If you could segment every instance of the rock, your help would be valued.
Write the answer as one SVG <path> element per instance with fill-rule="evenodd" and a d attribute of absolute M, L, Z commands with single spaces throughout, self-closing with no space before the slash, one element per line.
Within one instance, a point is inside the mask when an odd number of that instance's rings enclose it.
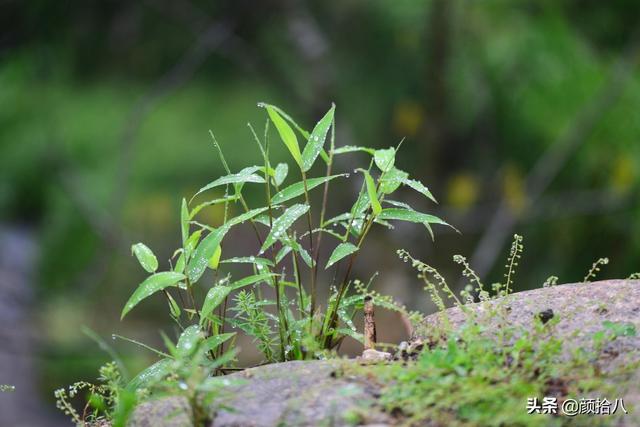
<path fill-rule="evenodd" d="M 390 416 L 369 409 L 379 391 L 363 379 L 335 374 L 340 371 L 344 360 L 334 361 L 295 361 L 269 365 L 248 369 L 242 372 L 229 375 L 229 379 L 237 380 L 238 383 L 226 387 L 224 394 L 211 406 L 229 408 L 211 412 L 212 426 L 218 427 L 305 426 L 317 426 L 321 419 L 324 425 L 341 426 L 354 425 L 346 418 L 354 414 L 365 414 L 359 416 L 361 424 L 389 425 Z M 129 425 L 132 427 L 174 427 L 191 427 L 187 402 L 178 398 L 166 398 L 156 401 L 148 402 L 137 407 Z"/>
<path fill-rule="evenodd" d="M 380 351 L 373 349 L 367 349 L 363 351 L 362 355 L 359 359 L 366 362 L 377 362 L 388 361 L 392 359 L 391 353 Z"/>
<path fill-rule="evenodd" d="M 242 382 L 228 387 L 225 394 L 218 399 L 213 406 L 224 405 L 226 409 L 212 413 L 212 426 L 226 427 L 235 426 L 278 426 L 353 425 L 350 415 L 357 413 L 360 425 L 393 425 L 393 419 L 372 405 L 379 391 L 374 384 L 363 377 L 348 377 L 340 374 L 343 364 L 352 362 L 342 360 L 328 361 L 290 362 L 253 368 L 228 376 Z M 535 318 L 543 313 L 548 320 L 559 318 L 554 330 L 556 335 L 564 340 L 564 350 L 568 354 L 577 347 L 587 348 L 592 345 L 592 335 L 603 328 L 602 321 L 631 322 L 640 333 L 640 281 L 613 280 L 586 284 L 571 284 L 522 292 L 508 296 L 505 302 L 509 305 L 508 321 L 527 328 L 532 326 Z M 137 408 L 130 423 L 131 427 L 156 426 L 190 426 L 187 404 L 176 397 L 143 404 Z M 634 363 L 640 359 L 640 336 L 617 338 L 603 356 L 606 366 Z M 619 418 L 621 425 L 632 426 L 640 425 L 636 412 L 640 411 L 640 370 L 636 370 L 631 389 L 618 388 L 619 396 L 600 396 L 610 399 L 623 398 L 630 415 Z M 414 354 L 429 344 L 427 337 L 415 337 L 402 350 L 407 355 Z M 454 327 L 463 324 L 466 318 L 457 307 L 446 312 Z M 439 313 L 425 318 L 426 327 L 435 327 L 442 319 Z M 469 307 L 481 314 L 487 312 L 487 306 L 476 304 Z M 497 320 L 487 317 L 486 321 L 497 326 Z"/>

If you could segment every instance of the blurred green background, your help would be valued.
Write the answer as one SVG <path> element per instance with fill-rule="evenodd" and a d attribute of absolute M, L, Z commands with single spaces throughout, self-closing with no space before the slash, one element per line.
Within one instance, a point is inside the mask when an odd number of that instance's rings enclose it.
<path fill-rule="evenodd" d="M 148 301 L 121 324 L 120 307 L 144 275 L 128 251 L 131 244 L 143 240 L 163 259 L 168 259 L 179 240 L 179 201 L 222 173 L 207 131 L 213 129 L 235 170 L 260 161 L 245 123 L 263 126 L 265 113 L 255 105 L 259 100 L 277 104 L 310 129 L 334 101 L 337 105 L 337 143 L 386 148 L 406 137 L 396 163 L 428 186 L 441 203 L 434 206 L 408 192 L 401 196 L 419 210 L 437 213 L 461 230 L 461 235 L 437 228 L 435 243 L 413 227 L 398 226 L 394 233 L 378 230 L 358 263 L 357 274 L 364 279 L 379 270 L 376 287 L 415 308 L 433 310 L 407 266 L 399 262 L 393 251 L 401 246 L 445 272 L 454 285 L 461 275 L 450 259 L 455 252 L 468 256 L 489 283 L 500 279 L 511 236 L 516 232 L 525 236 L 525 252 L 518 275 L 517 290 L 538 287 L 552 273 L 563 282 L 580 281 L 594 260 L 604 255 L 612 258 L 601 277 L 623 278 L 640 269 L 640 72 L 637 66 L 640 50 L 640 2 L 630 0 L 465 1 L 461 0 L 225 1 L 172 0 L 90 1 L 3 0 L 0 5 L 0 230 L 22 236 L 33 244 L 34 257 L 27 263 L 24 284 L 32 289 L 24 302 L 25 325 L 4 323 L 0 327 L 30 337 L 25 348 L 32 358 L 34 389 L 45 406 L 52 405 L 52 389 L 76 380 L 95 378 L 97 366 L 108 359 L 79 329 L 85 324 L 107 339 L 113 332 L 159 344 L 158 330 L 169 325 L 162 301 Z M 137 370 L 153 356 L 118 341 L 113 343 Z M 398 341 L 401 327 L 397 317 L 381 315 L 382 341 Z M 335 212 L 348 207 L 357 190 L 357 182 L 334 193 Z M 367 159 L 357 155 L 343 158 L 337 167 L 349 171 Z M 5 243 L 3 257 L 8 260 L 14 247 Z M 275 157 L 289 160 L 279 146 Z M 210 220 L 215 223 L 220 212 L 212 211 Z"/>

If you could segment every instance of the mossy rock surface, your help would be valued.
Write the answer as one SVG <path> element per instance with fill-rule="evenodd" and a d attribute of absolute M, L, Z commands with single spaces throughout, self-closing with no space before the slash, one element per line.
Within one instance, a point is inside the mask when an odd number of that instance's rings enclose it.
<path fill-rule="evenodd" d="M 351 425 L 355 421 L 361 425 L 393 425 L 394 419 L 373 405 L 381 387 L 364 375 L 357 377 L 342 375 L 343 365 L 355 361 L 337 361 L 288 362 L 254 368 L 228 376 L 239 381 L 228 387 L 224 396 L 219 399 L 211 410 L 212 426 L 330 426 Z M 581 283 L 557 286 L 512 294 L 504 302 L 509 308 L 508 321 L 526 327 L 532 327 L 534 319 L 542 312 L 553 310 L 553 316 L 559 316 L 559 321 L 554 327 L 554 334 L 563 340 L 567 357 L 576 347 L 589 348 L 593 343 L 593 334 L 601 330 L 604 321 L 633 323 L 640 332 L 640 280 L 612 280 L 585 284 Z M 135 427 L 191 426 L 188 404 L 179 398 L 166 398 L 139 405 L 129 424 Z M 640 335 L 617 338 L 606 346 L 597 362 L 605 372 L 618 366 L 636 364 L 640 358 Z M 617 425 L 640 426 L 640 370 L 636 370 L 630 382 L 628 377 L 617 387 L 617 396 L 601 396 L 609 398 L 622 398 L 630 414 L 616 419 Z M 466 319 L 459 307 L 447 310 L 448 317 L 454 326 L 460 326 Z M 436 326 L 442 320 L 438 313 L 425 318 L 427 328 Z M 488 309 L 479 305 L 471 305 L 479 314 Z"/>

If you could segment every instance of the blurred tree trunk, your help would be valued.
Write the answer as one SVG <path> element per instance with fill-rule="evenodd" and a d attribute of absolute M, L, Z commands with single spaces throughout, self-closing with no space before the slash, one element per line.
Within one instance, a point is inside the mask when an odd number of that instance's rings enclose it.
<path fill-rule="evenodd" d="M 51 426 L 62 425 L 57 414 L 50 418 L 50 411 L 45 411 L 46 406 L 39 398 L 37 367 L 34 358 L 37 353 L 34 337 L 35 327 L 31 311 L 34 293 L 33 288 L 33 274 L 37 261 L 37 246 L 32 230 L 16 227 L 7 227 L 0 224 L 0 343 L 0 384 L 15 385 L 15 392 L 0 393 L 0 425 L 16 427 Z"/>

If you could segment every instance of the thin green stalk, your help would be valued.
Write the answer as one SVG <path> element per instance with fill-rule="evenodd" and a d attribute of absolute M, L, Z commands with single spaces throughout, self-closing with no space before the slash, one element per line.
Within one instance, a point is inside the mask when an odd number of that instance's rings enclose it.
<path fill-rule="evenodd" d="M 248 125 L 253 135 L 255 140 L 259 147 L 262 154 L 265 167 L 264 173 L 266 198 L 268 209 L 269 224 L 270 230 L 273 226 L 273 213 L 271 200 L 270 177 L 268 172 L 270 168 L 270 164 L 268 156 L 268 147 L 263 147 L 260 142 L 253 128 L 249 122 Z M 278 315 L 279 323 L 278 328 L 279 332 L 281 353 L 284 361 L 285 358 L 285 332 L 289 329 L 282 309 L 281 296 L 281 288 L 278 277 L 277 275 L 273 276 L 274 287 L 276 295 L 276 308 Z M 272 246 L 270 249 L 270 254 L 275 267 L 276 259 Z"/>
<path fill-rule="evenodd" d="M 316 287 L 317 265 L 312 258 L 311 275 L 310 273 L 311 289 L 311 300 L 309 314 L 310 333 L 313 331 L 313 317 L 315 312 L 316 302 Z M 315 254 L 313 242 L 311 205 L 308 191 L 306 173 L 301 170 L 304 189 L 305 200 L 309 208 L 307 211 L 307 220 L 309 232 L 309 243 L 310 247 L 309 251 Z"/>
<path fill-rule="evenodd" d="M 325 175 L 327 177 L 331 176 L 332 170 L 335 141 L 335 117 L 332 126 L 332 130 L 330 152 Z M 319 228 L 323 228 L 324 221 L 328 199 L 328 195 L 330 182 L 327 180 L 324 185 L 323 196 L 319 224 Z M 314 283 L 317 282 L 317 267 L 319 264 L 320 248 L 321 246 L 323 233 L 320 232 L 316 243 L 315 252 L 313 256 L 314 264 L 316 267 L 314 271 Z"/>

